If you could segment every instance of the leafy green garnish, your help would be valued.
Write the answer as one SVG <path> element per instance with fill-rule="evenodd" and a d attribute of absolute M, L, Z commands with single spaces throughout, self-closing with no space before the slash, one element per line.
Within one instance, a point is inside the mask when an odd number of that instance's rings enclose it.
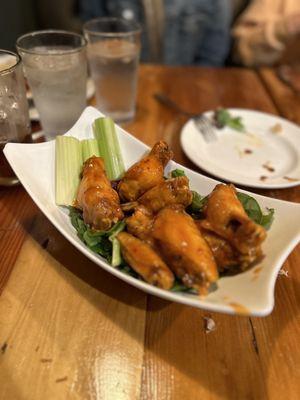
<path fill-rule="evenodd" d="M 268 209 L 268 213 L 263 215 L 262 216 L 260 224 L 261 225 L 267 230 L 269 230 L 274 220 L 274 215 L 275 211 L 272 207 L 271 209 Z"/>
<path fill-rule="evenodd" d="M 122 231 L 124 230 L 126 225 L 124 221 L 119 221 L 118 223 L 114 225 L 112 229 L 110 231 L 109 240 L 112 244 L 112 256 L 111 265 L 114 267 L 120 265 L 122 261 L 120 244 L 119 241 L 116 236 Z"/>
<path fill-rule="evenodd" d="M 69 207 L 69 213 L 71 220 L 72 225 L 73 225 L 77 232 L 78 237 L 86 244 L 88 248 L 107 259 L 113 267 L 120 265 L 122 262 L 119 240 L 115 237 L 118 233 L 125 229 L 125 222 L 121 221 L 117 222 L 110 230 L 106 231 L 95 231 L 91 229 L 88 225 L 84 223 L 83 219 L 82 214 L 79 210 L 73 207 Z"/>
<path fill-rule="evenodd" d="M 252 197 L 244 193 L 238 192 L 237 195 L 238 198 L 242 204 L 244 209 L 249 217 L 250 218 L 255 222 L 259 224 L 265 228 L 265 229 L 269 229 L 271 227 L 274 217 L 274 209 L 268 209 L 268 213 L 264 214 L 263 213 L 260 206 L 256 200 Z"/>
<path fill-rule="evenodd" d="M 170 172 L 172 178 L 180 177 L 181 176 L 185 176 L 185 172 L 184 171 L 179 169 L 174 169 L 176 170 L 172 170 L 171 173 Z"/>
<path fill-rule="evenodd" d="M 173 287 L 172 286 L 171 291 L 176 292 L 183 292 L 193 294 L 198 294 L 197 290 L 193 289 L 194 288 L 189 288 L 183 285 L 179 280 L 175 279 L 175 281 Z"/>
<path fill-rule="evenodd" d="M 240 132 L 244 132 L 245 131 L 245 127 L 242 121 L 242 117 L 232 117 L 228 110 L 226 109 L 220 108 L 215 111 L 214 116 L 214 121 L 217 128 L 221 129 L 227 126 L 235 130 Z"/>
<path fill-rule="evenodd" d="M 199 219 L 202 215 L 203 211 L 208 199 L 208 196 L 201 196 L 198 192 L 194 191 L 192 191 L 193 196 L 192 203 L 187 207 L 186 211 L 195 219 Z"/>

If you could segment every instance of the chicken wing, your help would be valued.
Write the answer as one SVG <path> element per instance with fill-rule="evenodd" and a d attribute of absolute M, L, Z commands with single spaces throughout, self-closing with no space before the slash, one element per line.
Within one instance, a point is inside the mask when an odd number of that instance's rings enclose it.
<path fill-rule="evenodd" d="M 154 146 L 148 155 L 147 155 L 128 169 L 118 186 L 118 191 L 122 201 L 133 201 L 138 199 L 145 192 L 155 186 L 163 182 L 163 176 L 164 168 L 168 162 L 172 157 L 172 153 L 167 144 L 163 141 L 159 141 Z"/>
<path fill-rule="evenodd" d="M 126 219 L 126 224 L 128 232 L 144 241 L 148 242 L 150 245 L 152 242 L 151 234 L 151 230 L 153 223 L 153 215 L 148 209 L 141 205 L 138 205 L 135 211 L 131 216 Z"/>
<path fill-rule="evenodd" d="M 185 209 L 192 201 L 193 195 L 189 188 L 189 181 L 186 176 L 178 177 L 166 180 L 150 189 L 139 198 L 138 202 L 154 213 L 156 213 L 161 209 L 169 205 L 177 204 L 181 204 Z"/>
<path fill-rule="evenodd" d="M 176 276 L 181 279 L 186 286 L 194 288 L 198 290 L 200 294 L 206 294 L 211 283 L 215 282 L 218 278 L 218 274 L 217 267 L 212 252 L 198 229 L 193 219 L 182 210 L 183 209 L 169 208 L 162 209 L 158 214 L 153 224 L 152 235 L 156 245 L 168 266 L 172 269 Z"/>
<path fill-rule="evenodd" d="M 235 187 L 231 185 L 218 184 L 210 195 L 206 207 L 205 214 L 206 218 L 201 224 L 204 229 L 210 230 L 216 233 L 220 236 L 228 240 L 241 254 L 250 255 L 261 254 L 260 248 L 261 244 L 266 237 L 266 232 L 264 228 L 257 224 L 249 218 L 237 197 Z"/>
<path fill-rule="evenodd" d="M 126 232 L 122 232 L 117 235 L 118 240 L 120 241 L 122 254 L 124 258 L 133 269 L 135 271 L 142 276 L 145 281 L 155 286 L 165 289 L 169 289 L 173 286 L 174 280 L 173 274 L 161 258 L 150 246 L 139 239 Z"/>
<path fill-rule="evenodd" d="M 236 267 L 239 263 L 239 254 L 230 244 L 226 239 L 222 238 L 213 232 L 205 230 L 200 228 L 202 235 L 208 244 L 211 250 L 217 265 L 219 273 L 224 271 Z"/>
<path fill-rule="evenodd" d="M 87 160 L 84 164 L 82 176 L 77 195 L 76 206 L 83 211 L 83 215 L 84 221 L 96 230 L 108 230 L 114 223 L 123 218 L 123 214 L 120 205 L 119 197 L 116 191 L 112 189 L 110 182 L 105 174 L 104 162 L 102 158 L 93 156 Z"/>
<path fill-rule="evenodd" d="M 256 261 L 262 257 L 262 251 L 260 247 L 257 247 L 255 251 L 254 251 L 249 254 L 242 254 L 236 249 L 225 239 L 221 237 L 215 233 L 211 231 L 206 230 L 201 227 L 200 229 L 202 234 L 204 238 L 208 244 L 212 252 L 216 262 L 219 272 L 221 273 L 226 271 L 237 272 L 245 270 L 250 266 Z M 199 224 L 198 220 L 195 224 Z"/>

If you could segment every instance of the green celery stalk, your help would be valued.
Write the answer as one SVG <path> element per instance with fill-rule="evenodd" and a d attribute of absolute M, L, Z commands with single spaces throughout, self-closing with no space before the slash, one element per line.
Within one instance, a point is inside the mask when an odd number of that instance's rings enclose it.
<path fill-rule="evenodd" d="M 55 200 L 57 205 L 69 206 L 72 205 L 76 197 L 77 192 L 80 180 L 80 175 L 83 161 L 80 141 L 74 137 L 66 136 L 57 136 L 55 146 L 55 174 L 56 178 L 55 185 Z"/>
<path fill-rule="evenodd" d="M 125 171 L 125 168 L 118 139 L 116 132 L 114 123 L 112 119 L 107 117 L 108 118 L 97 118 L 94 122 L 93 127 L 94 135 L 97 140 L 99 148 L 100 155 L 104 160 L 106 172 L 110 180 L 120 179 L 123 175 Z"/>
<path fill-rule="evenodd" d="M 100 156 L 98 144 L 96 139 L 85 139 L 81 141 L 82 154 L 83 158 L 83 162 L 84 162 L 89 158 L 93 156 L 99 157 Z"/>
<path fill-rule="evenodd" d="M 124 221 L 119 221 L 112 229 L 112 233 L 110 234 L 109 239 L 111 241 L 112 245 L 112 253 L 111 266 L 116 267 L 120 265 L 122 261 L 120 243 L 116 236 L 122 231 L 125 229 L 125 225 L 126 225 Z"/>
<path fill-rule="evenodd" d="M 112 244 L 112 254 L 111 265 L 114 267 L 116 267 L 120 265 L 122 261 L 121 254 L 120 244 L 119 240 L 115 237 L 111 240 Z"/>

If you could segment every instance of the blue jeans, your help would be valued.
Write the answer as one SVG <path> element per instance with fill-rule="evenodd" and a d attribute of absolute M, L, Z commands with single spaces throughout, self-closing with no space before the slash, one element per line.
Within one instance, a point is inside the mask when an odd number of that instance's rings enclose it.
<path fill-rule="evenodd" d="M 230 46 L 231 0 L 164 0 L 165 16 L 165 31 L 163 37 L 163 62 L 167 64 L 176 65 L 190 65 L 192 64 L 210 66 L 222 66 L 228 54 Z M 80 12 L 81 18 L 85 21 L 92 18 L 100 16 L 111 16 L 124 17 L 128 15 L 144 25 L 144 13 L 141 0 L 80 0 Z M 142 38 L 142 61 L 149 61 L 148 42 L 148 38 L 144 31 Z"/>

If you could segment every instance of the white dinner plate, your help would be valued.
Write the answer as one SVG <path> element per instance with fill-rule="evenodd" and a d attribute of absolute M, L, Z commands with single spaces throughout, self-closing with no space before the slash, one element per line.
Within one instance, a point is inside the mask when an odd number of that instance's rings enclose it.
<path fill-rule="evenodd" d="M 87 100 L 91 99 L 95 93 L 95 88 L 93 80 L 90 78 L 88 78 L 87 83 L 87 92 L 86 94 Z M 39 119 L 39 114 L 33 102 L 32 104 L 30 101 L 29 106 L 29 116 L 31 121 L 38 121 Z M 28 100 L 32 100 L 32 93 L 29 89 L 26 94 Z"/>
<path fill-rule="evenodd" d="M 42 211 L 61 233 L 80 251 L 105 270 L 134 286 L 146 292 L 169 300 L 212 311 L 262 316 L 266 315 L 272 311 L 274 303 L 274 286 L 279 271 L 286 258 L 300 239 L 300 205 L 253 194 L 263 208 L 275 208 L 275 220 L 263 245 L 264 259 L 254 267 L 244 272 L 234 276 L 223 277 L 218 281 L 217 289 L 204 298 L 199 296 L 185 293 L 177 293 L 157 288 L 143 281 L 130 276 L 112 267 L 100 256 L 91 251 L 78 237 L 70 221 L 67 210 L 55 204 L 55 141 L 36 144 L 18 144 L 10 143 L 5 146 L 4 153 L 17 176 L 29 194 Z M 127 168 L 139 159 L 148 150 L 147 146 L 117 126 L 117 132 L 125 164 Z M 210 193 L 218 182 L 214 180 L 192 171 L 171 161 L 166 168 L 166 173 L 172 169 L 177 168 L 183 169 L 189 178 L 191 188 L 204 195 Z M 102 115 L 99 111 L 92 107 L 88 107 L 74 126 L 67 134 L 82 139 L 92 137 L 92 124 L 94 119 Z"/>
<path fill-rule="evenodd" d="M 246 129 L 246 133 L 241 133 L 227 127 L 222 129 L 215 129 L 218 139 L 211 143 L 206 142 L 196 128 L 193 120 L 189 120 L 182 129 L 181 136 L 181 145 L 185 153 L 197 166 L 213 175 L 226 181 L 250 187 L 270 189 L 292 187 L 300 184 L 300 127 L 280 117 L 256 111 L 240 109 L 228 109 L 232 115 L 241 117 Z M 211 111 L 204 114 L 211 119 L 213 113 Z"/>

